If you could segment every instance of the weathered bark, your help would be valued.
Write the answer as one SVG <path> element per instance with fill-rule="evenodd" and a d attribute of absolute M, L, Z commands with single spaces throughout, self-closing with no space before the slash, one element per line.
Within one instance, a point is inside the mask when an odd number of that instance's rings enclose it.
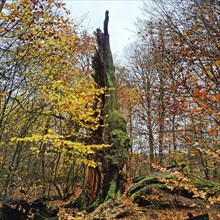
<path fill-rule="evenodd" d="M 123 180 L 122 170 L 130 148 L 130 141 L 127 134 L 126 126 L 126 122 L 119 112 L 116 88 L 115 73 L 115 69 L 110 48 L 108 29 L 108 22 L 109 20 L 108 11 L 105 12 L 104 33 L 99 29 L 95 32 L 98 48 L 96 49 L 96 53 L 93 58 L 93 67 L 95 71 L 93 76 L 98 88 L 107 88 L 107 95 L 103 95 L 100 97 L 103 102 L 99 103 L 98 99 L 95 107 L 101 108 L 103 118 L 100 122 L 101 125 L 105 124 L 108 126 L 102 126 L 97 130 L 89 140 L 89 144 L 100 144 L 104 143 L 112 146 L 107 149 L 98 151 L 92 158 L 100 164 L 96 168 L 88 167 L 87 174 L 87 183 L 83 192 L 72 205 L 80 209 L 87 209 L 87 211 L 91 211 L 104 201 L 110 198 L 118 198 L 123 190 L 122 184 Z"/>

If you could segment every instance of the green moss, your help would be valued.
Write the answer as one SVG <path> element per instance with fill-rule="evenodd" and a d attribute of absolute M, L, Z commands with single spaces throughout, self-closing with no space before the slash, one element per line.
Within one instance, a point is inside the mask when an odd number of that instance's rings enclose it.
<path fill-rule="evenodd" d="M 115 198 L 116 192 L 116 188 L 117 184 L 116 183 L 116 179 L 114 178 L 111 182 L 108 192 L 106 199 L 106 200 L 110 198 Z"/>
<path fill-rule="evenodd" d="M 192 183 L 199 189 L 203 190 L 209 195 L 219 195 L 220 193 L 220 183 L 218 182 L 209 181 L 200 179 L 194 177 L 192 178 L 191 179 Z"/>
<path fill-rule="evenodd" d="M 118 110 L 118 101 L 116 89 L 112 81 L 112 86 L 110 87 L 108 87 L 108 91 L 107 95 L 108 95 L 106 98 L 104 110 L 104 113 L 108 115 L 113 111 L 116 110 Z"/>
<path fill-rule="evenodd" d="M 107 196 L 105 200 L 107 200 L 111 198 L 116 199 L 120 198 L 121 194 L 121 190 L 119 189 L 117 189 L 117 181 L 115 177 L 111 182 L 108 192 Z"/>
<path fill-rule="evenodd" d="M 116 88 L 115 70 L 115 67 L 113 63 L 112 55 L 110 50 L 109 49 L 106 62 L 106 66 L 107 80 L 108 93 L 109 97 L 106 100 L 105 106 L 105 110 L 106 114 L 109 114 L 109 111 L 112 110 L 118 109 L 118 102 Z"/>
<path fill-rule="evenodd" d="M 113 63 L 112 55 L 110 50 L 109 49 L 108 58 L 106 62 L 107 76 L 107 82 L 109 87 L 114 87 L 116 85 L 115 80 L 115 67 Z"/>
<path fill-rule="evenodd" d="M 122 168 L 122 167 L 124 163 L 127 158 L 128 152 L 131 146 L 131 142 L 127 134 L 126 123 L 125 119 L 124 118 L 118 111 L 119 110 L 113 110 L 109 115 L 107 120 L 108 126 L 107 130 L 108 142 L 111 146 L 111 150 L 110 151 L 105 157 L 106 159 L 111 160 L 111 163 L 117 165 L 118 169 Z"/>
<path fill-rule="evenodd" d="M 137 198 L 143 195 L 150 193 L 152 190 L 153 189 L 167 189 L 166 185 L 164 184 L 151 184 L 147 186 L 143 188 L 142 188 L 134 193 L 130 196 L 132 202 L 135 202 Z"/>
<path fill-rule="evenodd" d="M 70 203 L 70 207 L 76 208 L 80 208 L 78 209 L 81 210 L 85 209 L 88 204 L 87 205 L 87 201 L 88 193 L 85 189 L 76 200 L 71 204 Z"/>
<path fill-rule="evenodd" d="M 167 179 L 171 179 L 172 177 L 171 175 L 165 174 L 160 174 L 156 173 L 145 177 L 146 178 L 143 178 L 138 182 L 127 192 L 128 196 L 130 196 L 138 191 L 144 187 L 152 184 L 157 184 L 159 183 L 160 185 L 160 181 L 159 178 L 162 177 Z"/>
<path fill-rule="evenodd" d="M 126 133 L 127 133 L 126 128 L 126 122 L 124 118 L 119 112 L 118 110 L 113 110 L 115 111 L 110 112 L 107 120 L 108 124 L 108 129 L 110 132 L 114 130 L 120 130 L 125 132 Z"/>
<path fill-rule="evenodd" d="M 218 182 L 209 181 L 200 179 L 194 177 L 192 178 L 191 179 L 192 183 L 197 186 L 200 187 L 206 187 L 215 188 L 219 188 L 220 190 L 220 183 Z"/>
<path fill-rule="evenodd" d="M 98 206 L 104 202 L 104 199 L 100 198 L 100 196 L 99 196 L 87 207 L 86 211 L 89 213 L 93 212 Z"/>
<path fill-rule="evenodd" d="M 107 80 L 109 88 L 114 88 L 115 83 L 115 79 L 114 72 L 112 72 L 112 70 L 107 73 L 111 73 L 107 75 Z"/>
<path fill-rule="evenodd" d="M 118 191 L 117 189 L 116 195 L 116 199 L 119 199 L 121 197 L 122 193 L 120 189 Z"/>
<path fill-rule="evenodd" d="M 130 140 L 128 138 L 127 134 L 124 132 L 120 130 L 113 130 L 110 134 L 110 141 L 112 145 L 113 143 L 113 146 L 118 147 L 116 148 L 122 147 L 122 150 L 127 149 L 129 148 L 131 144 L 130 145 Z M 118 150 L 120 150 L 119 148 Z"/>

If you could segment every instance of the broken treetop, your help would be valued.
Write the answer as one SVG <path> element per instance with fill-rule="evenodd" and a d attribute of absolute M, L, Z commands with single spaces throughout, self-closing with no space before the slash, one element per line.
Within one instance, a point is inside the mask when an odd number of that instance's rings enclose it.
<path fill-rule="evenodd" d="M 109 12 L 107 9 L 105 13 L 104 27 L 104 34 L 105 36 L 108 35 L 108 26 L 109 16 Z"/>

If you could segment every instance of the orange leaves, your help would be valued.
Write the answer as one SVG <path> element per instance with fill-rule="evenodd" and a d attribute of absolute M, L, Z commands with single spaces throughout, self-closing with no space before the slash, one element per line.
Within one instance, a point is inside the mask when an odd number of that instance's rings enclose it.
<path fill-rule="evenodd" d="M 215 149 L 219 148 L 219 124 L 220 116 L 219 105 L 220 101 L 219 86 L 219 68 L 220 64 L 219 55 L 219 27 L 215 21 L 219 8 L 215 8 L 210 4 L 204 5 L 200 3 L 187 8 L 188 12 L 182 14 L 174 20 L 167 13 L 168 20 L 164 19 L 161 15 L 159 23 L 152 18 L 152 25 L 146 26 L 148 30 L 153 32 L 151 36 L 152 40 L 146 39 L 143 44 L 153 44 L 150 54 L 152 61 L 157 64 L 152 68 L 158 78 L 160 72 L 165 73 L 161 81 L 163 80 L 163 97 L 160 97 L 163 102 L 165 111 L 164 112 L 165 121 L 163 129 L 159 130 L 160 123 L 156 124 L 155 129 L 162 133 L 163 138 L 162 142 L 164 155 L 170 155 L 174 148 L 187 152 L 184 160 L 191 165 L 192 172 L 198 172 L 202 178 L 214 178 L 214 169 L 218 169 L 218 165 L 212 163 L 218 158 L 218 153 Z M 170 187 L 174 189 L 176 186 L 190 188 L 191 184 L 186 184 L 184 177 L 178 174 Z M 157 104 L 151 108 L 146 105 L 152 113 L 154 121 L 157 114 L 162 114 L 161 108 L 156 106 L 160 101 L 157 100 L 157 96 L 151 95 L 153 104 Z M 206 197 L 205 193 L 192 188 L 195 197 Z M 156 93 L 159 82 L 152 82 L 153 93 Z M 156 134 L 154 139 L 155 145 L 159 143 L 160 134 Z M 146 73 L 143 77 L 147 78 L 150 68 L 146 65 Z M 158 26 L 163 27 L 165 31 L 158 32 Z M 147 48 L 144 52 L 145 57 L 149 56 Z M 182 18 L 192 21 L 188 23 L 183 22 Z M 204 12 L 202 20 L 197 16 Z M 147 122 L 143 126 L 147 131 Z M 207 26 L 202 23 L 207 19 Z M 149 91 L 141 96 L 146 97 Z M 216 12 L 210 14 L 210 9 Z M 138 61 L 132 60 L 138 66 Z M 177 9 L 180 6 L 174 5 Z M 166 5 L 161 4 L 161 8 Z M 140 79 L 137 84 L 142 82 Z M 174 158 L 175 162 L 179 160 Z M 145 59 L 147 64 L 147 58 Z"/>
<path fill-rule="evenodd" d="M 220 66 L 220 60 L 217 60 L 215 63 L 215 65 Z"/>
<path fill-rule="evenodd" d="M 199 105 L 203 108 L 207 108 L 208 106 L 206 102 L 204 101 L 198 101 Z"/>
<path fill-rule="evenodd" d="M 141 92 L 136 90 L 138 89 L 134 88 L 130 88 L 127 86 L 123 86 L 119 85 L 118 88 L 119 101 L 120 109 L 123 115 L 128 119 L 134 110 L 136 105 L 141 102 L 140 94 L 137 93 Z"/>
<path fill-rule="evenodd" d="M 207 132 L 208 132 L 210 136 L 216 136 L 217 138 L 218 134 L 218 130 L 220 130 L 220 127 L 219 126 L 215 126 L 217 127 L 214 127 L 208 130 Z"/>
<path fill-rule="evenodd" d="M 196 88 L 195 88 L 193 93 L 195 97 L 200 97 L 203 93 L 201 90 L 204 88 L 200 85 L 197 85 Z"/>
<path fill-rule="evenodd" d="M 0 96 L 4 97 L 7 96 L 7 93 L 3 92 L 4 93 L 0 93 Z"/>
<path fill-rule="evenodd" d="M 215 102 L 219 102 L 220 100 L 220 94 L 215 94 L 213 95 L 209 95 L 208 98 L 213 101 Z"/>
<path fill-rule="evenodd" d="M 186 48 L 183 47 L 182 49 L 181 47 L 180 54 L 184 56 L 189 56 L 189 54 L 190 48 L 184 47 Z"/>
<path fill-rule="evenodd" d="M 0 93 L 0 107 L 1 107 L 5 104 L 1 104 L 1 101 L 5 99 L 3 98 L 7 96 L 7 93 L 3 92 L 4 93 Z"/>
<path fill-rule="evenodd" d="M 202 108 L 198 108 L 200 107 L 196 108 L 195 108 L 191 110 L 191 113 L 196 114 L 200 114 L 202 112 Z"/>
<path fill-rule="evenodd" d="M 179 130 L 178 128 L 178 132 L 182 133 L 186 130 L 184 128 L 180 128 Z"/>
<path fill-rule="evenodd" d="M 197 155 L 196 154 L 196 150 L 189 150 L 189 153 L 193 156 Z"/>
<path fill-rule="evenodd" d="M 188 137 L 185 138 L 186 142 L 188 143 L 192 143 L 193 142 L 193 138 L 188 136 Z"/>
<path fill-rule="evenodd" d="M 202 190 L 200 190 L 194 186 L 194 185 L 188 176 L 187 176 L 182 173 L 178 171 L 170 172 L 171 178 L 164 179 L 166 178 L 161 179 L 162 182 L 165 182 L 166 186 L 171 190 L 182 190 L 184 189 L 188 191 L 189 192 L 193 193 L 193 197 L 198 197 L 204 199 L 208 198 L 207 197 L 207 193 Z"/>
<path fill-rule="evenodd" d="M 175 91 L 177 91 L 177 88 L 175 87 L 171 87 L 170 90 Z"/>

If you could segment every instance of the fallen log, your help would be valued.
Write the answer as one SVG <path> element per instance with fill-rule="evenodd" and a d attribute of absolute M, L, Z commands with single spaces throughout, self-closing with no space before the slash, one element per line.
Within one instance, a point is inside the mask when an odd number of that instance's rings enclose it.
<path fill-rule="evenodd" d="M 20 200 L 6 203 L 5 201 L 2 205 L 2 207 L 0 210 L 0 220 L 26 220 L 31 215 L 32 217 L 33 215 L 35 220 L 41 220 L 45 219 L 50 220 L 58 220 L 57 213 L 58 215 L 59 209 L 57 206 L 48 206 L 44 200 L 42 199 L 38 199 L 29 204 L 27 201 Z"/>
<path fill-rule="evenodd" d="M 175 206 L 177 208 L 186 207 L 201 206 L 202 204 L 201 199 L 192 197 L 194 196 L 190 187 L 174 187 L 172 190 L 167 186 L 165 182 L 174 179 L 173 175 L 168 173 L 157 172 L 152 174 L 135 178 L 133 182 L 133 186 L 127 191 L 127 196 L 131 197 L 131 201 L 139 206 L 164 207 L 171 207 Z M 220 185 L 219 183 L 203 181 L 201 180 L 193 182 L 198 190 L 202 190 L 209 196 L 214 196 L 218 195 Z"/>

